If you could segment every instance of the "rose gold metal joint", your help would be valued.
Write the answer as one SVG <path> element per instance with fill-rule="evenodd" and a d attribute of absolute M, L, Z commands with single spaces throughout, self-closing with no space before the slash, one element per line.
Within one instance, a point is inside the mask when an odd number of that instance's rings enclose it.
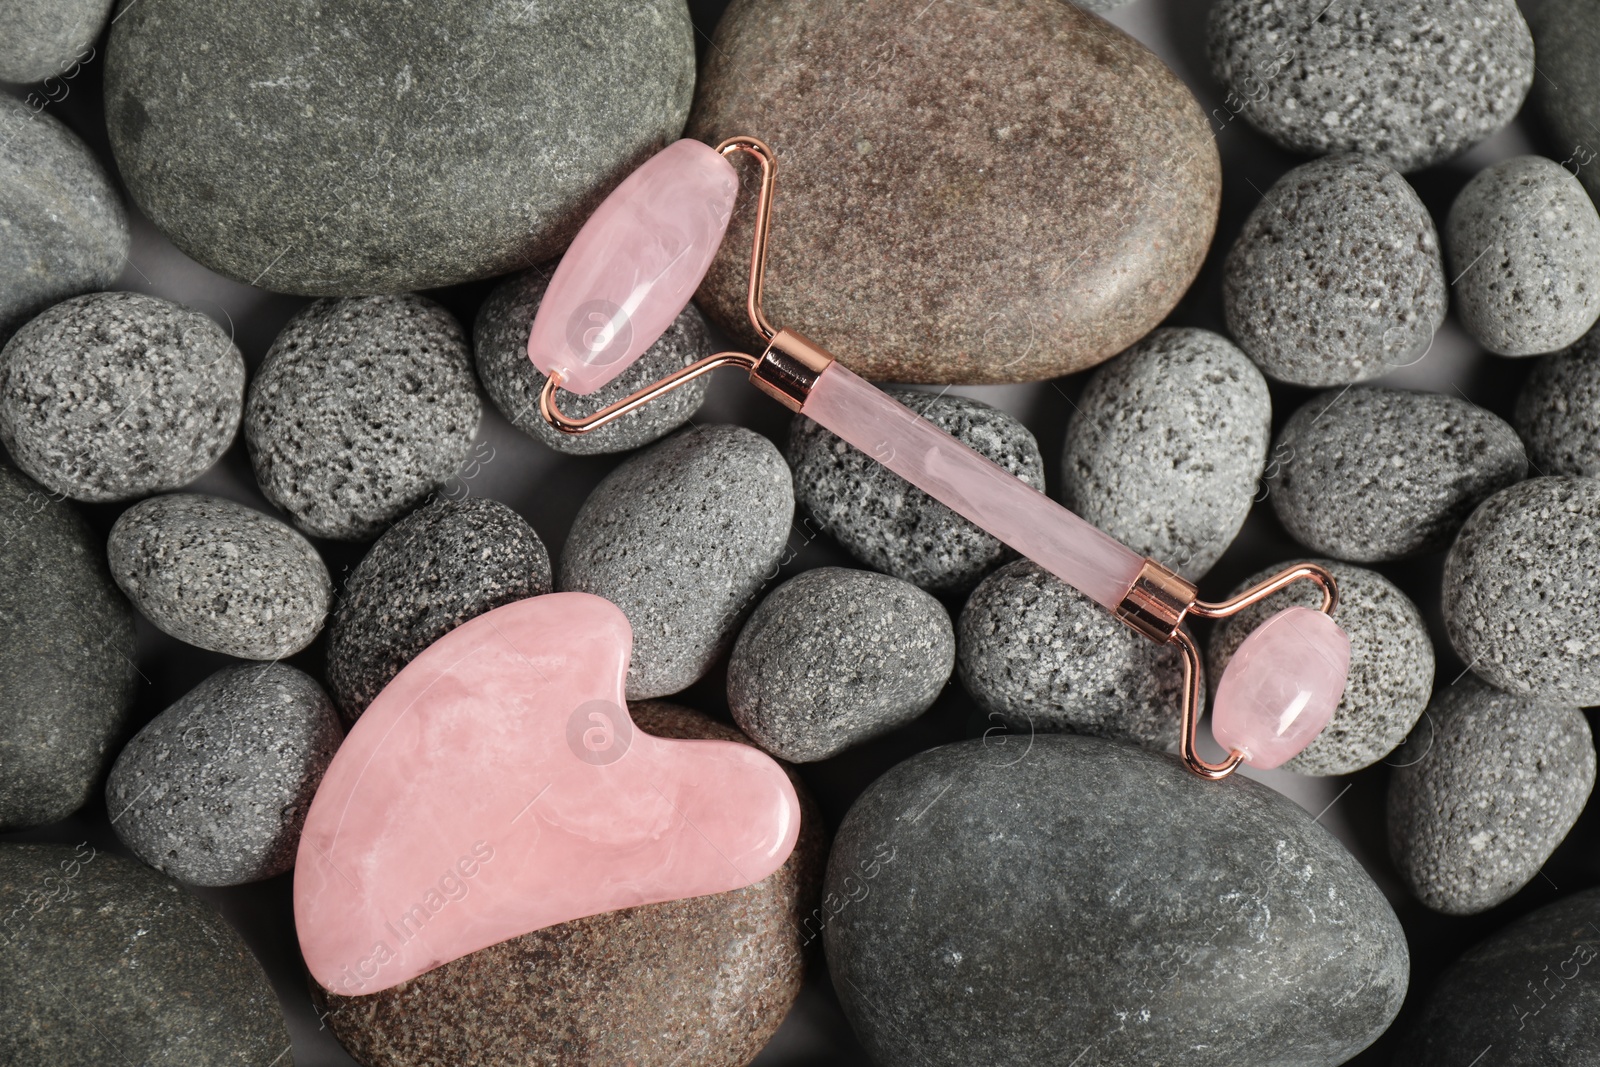
<path fill-rule="evenodd" d="M 1197 596 L 1197 587 L 1155 560 L 1147 558 L 1122 600 L 1114 610 L 1114 615 L 1132 628 L 1159 642 L 1170 642 L 1179 631 L 1184 617 Z"/>
<path fill-rule="evenodd" d="M 784 329 L 778 332 L 750 373 L 750 380 L 760 389 L 793 411 L 799 412 L 820 375 L 834 362 L 834 357 L 814 342 L 795 331 Z"/>

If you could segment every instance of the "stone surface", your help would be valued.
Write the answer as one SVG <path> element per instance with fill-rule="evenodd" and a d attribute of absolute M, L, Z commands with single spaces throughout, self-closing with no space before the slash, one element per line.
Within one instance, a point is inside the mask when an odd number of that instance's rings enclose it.
<path fill-rule="evenodd" d="M 1446 549 L 1466 519 L 1484 499 L 1528 475 L 1528 459 L 1516 432 L 1497 416 L 1456 395 L 1410 392 L 1376 386 L 1316 395 L 1293 414 L 1277 437 L 1269 466 L 1268 499 L 1287 532 L 1311 550 L 1359 562 L 1391 560 Z"/>
<path fill-rule="evenodd" d="M 1194 581 L 1204 575 L 1232 542 L 1250 509 L 1266 460 L 1271 424 L 1271 401 L 1265 380 L 1254 364 L 1225 338 L 1199 328 L 1160 329 L 1094 373 L 1079 400 L 1067 433 L 1062 465 L 1062 500 L 1068 507 L 1143 556 L 1153 557 Z"/>
<path fill-rule="evenodd" d="M 1416 170 L 1447 160 L 1507 125 L 1516 115 L 1534 77 L 1534 45 L 1515 0 L 1486 0 L 1468 5 L 1446 0 L 1393 0 L 1351 6 L 1319 0 L 1221 0 L 1210 8 L 1207 33 L 1212 73 L 1230 92 L 1227 106 L 1286 149 L 1311 155 L 1362 151 L 1385 159 L 1402 171 Z"/>
<path fill-rule="evenodd" d="M 969 590 L 991 569 L 1014 554 L 1000 542 L 866 455 L 804 416 L 795 417 L 787 449 L 797 498 L 819 527 L 862 563 L 936 593 L 957 593 Z M 965 397 L 892 389 L 889 394 L 925 419 L 1013 473 L 1035 489 L 1045 489 L 1043 462 L 1036 440 L 1022 423 L 1001 410 Z"/>
<path fill-rule="evenodd" d="M 138 678 L 133 613 L 107 573 L 102 545 L 76 510 L 6 465 L 0 463 L 0 768 L 0 831 L 53 823 L 86 804 L 125 729 Z"/>
<path fill-rule="evenodd" d="M 1414 363 L 1426 354 L 1447 310 L 1446 283 L 1434 223 L 1414 190 L 1396 170 L 1374 158 L 1342 156 L 1302 164 L 1278 179 L 1251 213 L 1224 263 L 1224 304 L 1229 333 L 1268 376 L 1293 385 L 1324 387 L 1362 381 Z"/>
<path fill-rule="evenodd" d="M 827 959 L 844 1011 L 875 1062 L 886 1067 L 985 1064 L 1018 1067 L 1082 1057 L 1083 1062 L 1289 1065 L 1342 1063 L 1384 1033 L 1403 1001 L 1410 969 L 1404 932 L 1381 892 L 1340 843 L 1292 802 L 1252 780 L 1205 782 L 1174 759 L 1095 737 L 1036 737 L 1024 756 L 975 740 L 919 753 L 875 782 L 844 817 L 830 856 L 824 892 L 850 901 L 823 930 Z"/>
<path fill-rule="evenodd" d="M 1532 478 L 1490 497 L 1468 520 L 1446 559 L 1443 577 L 1443 616 L 1454 650 L 1480 677 L 1509 692 L 1559 704 L 1585 706 L 1600 703 L 1600 640 L 1591 624 L 1600 607 L 1600 481 L 1568 476 Z"/>
<path fill-rule="evenodd" d="M 119 170 L 143 212 L 184 251 L 222 275 L 275 290 L 316 295 L 349 295 L 428 288 L 505 273 L 554 257 L 608 190 L 682 131 L 696 78 L 693 28 L 682 0 L 634 0 L 596 5 L 506 5 L 483 0 L 454 0 L 387 12 L 379 33 L 360 0 L 335 0 L 295 19 L 254 7 L 224 8 L 194 0 L 143 0 L 118 18 L 109 40 L 105 77 L 107 127 Z"/>
<path fill-rule="evenodd" d="M 1592 331 L 1567 350 L 1536 360 L 1516 402 L 1513 421 L 1525 444 L 1531 466 L 1544 475 L 1600 475 L 1600 335 Z"/>
<path fill-rule="evenodd" d="M 955 638 L 949 615 L 936 599 L 909 583 L 873 572 L 827 567 L 806 571 L 775 589 L 759 604 L 735 642 L 728 670 L 727 691 L 730 711 L 740 727 L 766 751 L 792 762 L 814 762 L 912 721 L 928 709 L 948 682 L 955 660 Z"/>
<path fill-rule="evenodd" d="M 1426 708 L 1434 681 L 1435 657 L 1426 624 L 1416 605 L 1390 581 L 1375 571 L 1333 560 L 1313 560 L 1333 573 L 1341 599 L 1333 617 L 1350 638 L 1351 652 L 1346 689 L 1328 727 L 1284 768 L 1308 775 L 1344 775 L 1378 762 L 1400 745 Z M 1311 583 L 1299 583 L 1218 623 L 1207 646 L 1208 673 L 1213 682 L 1219 681 L 1230 659 L 1248 635 L 1279 610 L 1292 605 L 1315 607 L 1321 604 L 1320 591 Z M 1229 592 L 1233 596 L 1289 566 L 1288 561 L 1255 572 Z"/>
<path fill-rule="evenodd" d="M 0 844 L 0 908 L 5 914 L 5 936 L 0 939 L 0 1000 L 7 1008 L 0 1026 L 0 1062 L 19 1064 L 157 1064 L 178 1055 L 187 1065 L 268 1067 L 287 1062 L 290 1040 L 278 1001 L 261 966 L 218 912 L 142 864 L 81 844 Z"/>
<path fill-rule="evenodd" d="M 130 244 L 128 221 L 118 193 L 105 169 L 81 140 L 52 116 L 5 94 L 0 95 L 0 224 L 6 236 L 0 244 L 0 343 L 31 316 L 63 298 L 112 285 L 123 267 Z"/>
<path fill-rule="evenodd" d="M 327 995 L 327 1024 L 347 1049 L 368 1067 L 393 1067 L 421 1063 L 512 1063 L 557 1067 L 578 1063 L 632 1063 L 644 1067 L 743 1067 L 768 1042 L 800 991 L 807 944 L 815 941 L 823 912 L 815 904 L 823 863 L 824 844 L 819 813 L 802 788 L 802 825 L 796 848 L 781 868 L 753 886 L 714 895 L 630 908 L 560 924 L 480 950 L 387 991 L 356 998 Z M 631 706 L 638 726 L 658 736 L 748 742 L 739 732 L 679 706 L 652 702 Z"/>
<path fill-rule="evenodd" d="M 555 430 L 539 413 L 538 396 L 546 380 L 528 358 L 529 331 L 549 276 L 537 268 L 507 279 L 491 293 L 479 310 L 474 327 L 474 347 L 478 375 L 495 406 L 514 426 L 552 448 L 567 454 L 586 455 L 627 451 L 654 441 L 687 422 L 703 401 L 711 379 L 700 377 L 611 424 L 578 436 Z M 681 312 L 659 340 L 614 380 L 586 397 L 564 392 L 559 401 L 561 410 L 570 417 L 585 416 L 714 352 L 708 322 L 692 303 Z"/>
<path fill-rule="evenodd" d="M 107 780 L 106 801 L 118 837 L 140 859 L 179 881 L 202 886 L 236 885 L 278 875 L 292 868 L 300 829 L 315 790 L 343 736 L 332 702 L 312 678 L 290 665 L 272 664 L 230 666 L 212 675 L 152 720 L 123 748 Z"/>
<path fill-rule="evenodd" d="M 0 8 L 0 18 L 6 26 L 6 38 L 0 45 L 0 82 L 31 83 L 50 79 L 70 81 L 83 64 L 95 56 L 94 44 L 106 22 L 114 0 L 7 0 Z M 59 92 L 59 87 L 47 80 L 45 88 Z"/>
<path fill-rule="evenodd" d="M 1214 232 L 1221 173 L 1210 126 L 1185 86 L 1151 52 L 1106 22 L 1058 0 L 1012 0 L 980 7 L 900 0 L 864 4 L 848 0 L 736 0 L 719 21 L 698 89 L 689 134 L 714 144 L 731 135 L 757 133 L 777 154 L 780 169 L 765 301 L 770 320 L 811 337 L 869 379 L 909 382 L 1037 381 L 1091 366 L 1126 348 L 1162 320 L 1195 278 Z M 744 312 L 754 198 L 746 193 L 700 295 L 702 308 L 746 345 L 756 340 Z"/>
<path fill-rule="evenodd" d="M 1536 78 L 1532 96 L 1547 132 L 1552 158 L 1573 169 L 1593 197 L 1600 194 L 1600 136 L 1595 132 L 1600 118 L 1600 71 L 1593 60 L 1600 47 L 1600 11 L 1586 0 L 1537 0 L 1523 6 L 1534 39 L 1539 66 L 1545 76 Z"/>
<path fill-rule="evenodd" d="M 1410 892 L 1431 908 L 1456 916 L 1481 912 L 1510 898 L 1533 878 L 1578 819 L 1594 787 L 1597 759 L 1590 729 L 1581 711 L 1508 695 L 1470 676 L 1440 690 L 1407 744 L 1406 761 L 1391 773 L 1388 800 L 1389 851 Z"/>
<path fill-rule="evenodd" d="M 298 313 L 278 335 L 251 384 L 245 412 L 245 432 L 256 479 L 265 495 L 311 535 L 339 539 L 369 539 L 464 469 L 482 413 L 465 336 L 452 314 L 430 299 L 410 295 L 316 302 Z"/>
<path fill-rule="evenodd" d="M 630 458 L 605 478 L 584 503 L 573 524 L 560 561 L 557 589 L 598 594 L 621 607 L 633 628 L 634 646 L 626 684 L 629 700 L 677 693 L 702 676 L 734 637 L 739 625 L 776 573 L 794 514 L 793 483 L 780 454 L 768 440 L 741 427 L 712 425 L 681 432 Z"/>
<path fill-rule="evenodd" d="M 197 494 L 177 494 L 147 499 L 124 512 L 110 532 L 107 549 L 112 576 L 141 612 L 162 631 L 191 645 L 247 659 L 274 660 L 291 655 L 308 646 L 321 630 L 331 602 L 331 577 L 314 547 L 292 528 L 270 516 L 228 500 Z"/>
<path fill-rule="evenodd" d="M 513 601 L 550 592 L 553 574 L 547 549 L 531 526 L 508 506 L 492 499 L 440 500 L 402 519 L 381 536 L 347 579 L 329 628 L 327 677 L 330 689 L 346 719 L 354 720 L 401 668 L 431 643 L 468 619 Z"/>
<path fill-rule="evenodd" d="M 1461 191 L 1450 210 L 1444 233 L 1457 312 L 1469 332 L 1488 349 L 1501 355 L 1522 356 L 1553 352 L 1577 341 L 1600 318 L 1600 214 L 1577 178 L 1563 166 L 1540 156 L 1519 156 L 1494 165 L 1478 173 Z"/>
<path fill-rule="evenodd" d="M 84 501 L 124 501 L 183 487 L 209 469 L 233 442 L 241 419 L 246 372 L 243 356 L 229 335 L 203 314 L 159 298 L 127 291 L 76 296 L 47 310 L 22 327 L 0 353 L 0 436 L 17 465 L 51 490 Z"/>
<path fill-rule="evenodd" d="M 958 673 L 961 683 L 988 717 L 1015 734 L 1066 732 L 1100 735 L 1164 750 L 1178 739 L 1182 691 L 1182 659 L 1176 647 L 1158 645 L 1113 618 L 1107 612 L 1030 561 L 1018 559 L 990 575 L 971 594 L 957 621 Z"/>

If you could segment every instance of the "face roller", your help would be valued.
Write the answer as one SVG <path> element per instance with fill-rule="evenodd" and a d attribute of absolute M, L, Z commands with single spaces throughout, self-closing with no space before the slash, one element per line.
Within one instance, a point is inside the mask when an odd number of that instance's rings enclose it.
<path fill-rule="evenodd" d="M 1201 601 L 1195 586 L 1169 568 L 1136 553 L 856 376 L 815 343 L 795 331 L 773 327 L 762 310 L 763 283 L 776 173 L 774 152 L 756 138 L 739 136 L 714 148 L 687 138 L 670 145 L 626 178 L 585 224 L 555 271 L 530 332 L 529 358 L 548 379 L 540 397 L 541 414 L 558 430 L 578 435 L 603 425 L 700 375 L 727 364 L 743 367 L 755 385 L 791 409 L 813 420 L 1080 591 L 1146 636 L 1182 649 L 1185 679 L 1179 754 L 1190 771 L 1209 779 L 1225 778 L 1242 762 L 1261 768 L 1276 767 L 1303 749 L 1325 727 L 1342 695 L 1349 661 L 1349 638 L 1331 617 L 1338 599 L 1332 575 L 1314 564 L 1301 563 L 1222 603 Z M 747 298 L 747 316 L 768 346 L 758 355 L 729 351 L 709 356 L 584 418 L 569 418 L 558 409 L 559 389 L 587 396 L 611 381 L 655 342 L 694 295 L 723 239 L 740 183 L 729 157 L 753 156 L 761 171 Z M 1212 732 L 1229 755 L 1219 764 L 1201 758 L 1195 741 L 1203 704 L 1199 651 L 1182 625 L 1188 616 L 1219 618 L 1233 614 L 1300 580 L 1315 582 L 1323 592 L 1320 610 L 1296 606 L 1280 611 L 1249 635 L 1236 652 L 1218 685 Z"/>

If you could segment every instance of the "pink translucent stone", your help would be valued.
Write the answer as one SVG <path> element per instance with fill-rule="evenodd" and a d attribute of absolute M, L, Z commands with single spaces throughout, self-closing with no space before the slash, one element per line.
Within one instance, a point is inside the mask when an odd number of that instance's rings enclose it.
<path fill-rule="evenodd" d="M 1342 628 L 1327 614 L 1305 607 L 1290 607 L 1271 617 L 1244 640 L 1229 662 L 1218 685 L 1212 723 L 1214 737 L 1224 748 L 1240 750 L 1251 767 L 1274 769 L 1303 750 L 1329 722 L 1343 694 L 1349 664 L 1350 642 Z"/>
<path fill-rule="evenodd" d="M 310 974 L 325 988 L 348 996 L 380 991 L 470 952 L 539 928 L 611 910 L 735 889 L 762 880 L 781 865 L 794 847 L 799 824 L 798 798 L 785 772 L 754 747 L 724 741 L 660 739 L 634 729 L 623 700 L 632 633 L 621 611 L 604 599 L 581 593 L 557 593 L 516 602 L 470 620 L 425 650 L 385 688 L 352 729 L 317 790 L 300 841 L 294 881 L 295 926 Z"/>
<path fill-rule="evenodd" d="M 640 166 L 611 193 L 580 230 L 555 271 L 532 325 L 528 347 L 530 360 L 546 375 L 559 371 L 563 388 L 579 394 L 592 393 L 623 371 L 661 336 L 692 298 L 722 241 L 738 189 L 737 174 L 727 160 L 704 143 L 686 138 L 673 143 Z"/>

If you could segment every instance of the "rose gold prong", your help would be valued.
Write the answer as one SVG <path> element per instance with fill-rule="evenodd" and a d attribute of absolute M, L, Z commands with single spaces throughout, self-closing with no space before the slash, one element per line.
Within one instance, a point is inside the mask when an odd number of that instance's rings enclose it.
<path fill-rule="evenodd" d="M 1235 596 L 1220 602 L 1194 601 L 1189 607 L 1189 614 L 1210 618 L 1222 618 L 1235 614 L 1302 579 L 1314 582 L 1321 588 L 1324 600 L 1319 610 L 1331 616 L 1337 608 L 1338 600 L 1337 584 L 1331 573 L 1319 565 L 1307 562 L 1288 568 Z"/>
<path fill-rule="evenodd" d="M 539 394 L 539 410 L 545 420 L 562 433 L 577 435 L 596 429 L 675 389 L 691 380 L 722 366 L 738 365 L 749 371 L 754 369 L 758 361 L 756 357 L 740 352 L 728 351 L 706 357 L 672 374 L 668 375 L 585 417 L 575 418 L 563 414 L 555 403 L 562 379 L 559 373 L 553 373 L 547 379 Z"/>
<path fill-rule="evenodd" d="M 761 165 L 761 180 L 752 246 L 747 296 L 747 313 L 752 324 L 764 340 L 770 341 L 778 331 L 767 319 L 762 306 L 765 270 L 771 220 L 771 207 L 774 196 L 777 165 L 775 154 L 765 143 L 755 137 L 740 135 L 729 138 L 718 145 L 716 150 L 725 157 L 739 150 L 756 158 Z"/>
<path fill-rule="evenodd" d="M 1233 774 L 1244 757 L 1240 751 L 1232 750 L 1222 763 L 1211 764 L 1198 755 L 1197 738 L 1203 702 L 1199 651 L 1189 634 L 1179 628 L 1168 641 L 1178 645 L 1183 655 L 1184 687 L 1180 740 L 1180 755 L 1187 768 L 1197 775 L 1210 780 L 1219 780 Z"/>

